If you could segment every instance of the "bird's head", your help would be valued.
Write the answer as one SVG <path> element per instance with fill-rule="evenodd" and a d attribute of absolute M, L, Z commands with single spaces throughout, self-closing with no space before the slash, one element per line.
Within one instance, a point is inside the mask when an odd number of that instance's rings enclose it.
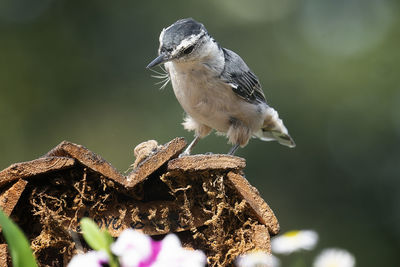
<path fill-rule="evenodd" d="M 179 20 L 168 27 L 163 29 L 160 35 L 159 40 L 160 44 L 158 52 L 159 56 L 152 61 L 146 68 L 150 68 L 169 61 L 178 61 L 182 62 L 187 61 L 192 61 L 200 58 L 206 54 L 210 42 L 215 42 L 209 35 L 204 25 L 191 18 L 187 18 Z"/>

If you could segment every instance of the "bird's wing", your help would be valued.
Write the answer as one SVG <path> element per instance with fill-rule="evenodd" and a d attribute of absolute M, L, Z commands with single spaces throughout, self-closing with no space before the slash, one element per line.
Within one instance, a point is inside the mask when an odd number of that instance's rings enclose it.
<path fill-rule="evenodd" d="M 232 90 L 239 96 L 248 102 L 253 103 L 266 102 L 265 96 L 262 90 L 260 82 L 256 76 L 249 68 L 239 55 L 230 50 L 223 48 L 225 59 L 225 64 L 224 69 L 221 74 L 221 78 L 227 83 L 231 86 Z"/>

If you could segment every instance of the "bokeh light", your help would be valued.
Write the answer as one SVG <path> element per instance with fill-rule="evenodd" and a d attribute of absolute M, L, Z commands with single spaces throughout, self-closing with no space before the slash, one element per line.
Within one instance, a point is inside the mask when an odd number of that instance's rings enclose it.
<path fill-rule="evenodd" d="M 3 20 L 7 22 L 16 23 L 20 23 L 32 21 L 42 15 L 51 4 L 54 1 L 50 0 L 37 0 L 33 1 L 25 0 L 2 0 L 0 3 L 0 20 Z"/>
<path fill-rule="evenodd" d="M 330 1 L 308 0 L 302 6 L 301 23 L 299 24 L 302 32 L 307 41 L 313 48 L 330 55 L 334 57 L 339 56 L 349 56 L 362 53 L 367 51 L 383 41 L 394 22 L 394 17 L 393 2 L 384 0 L 346 0 Z"/>
<path fill-rule="evenodd" d="M 211 1 L 219 8 L 220 12 L 225 12 L 230 13 L 230 20 L 238 22 L 256 22 L 275 21 L 283 19 L 287 17 L 297 6 L 298 1 L 292 0 L 254 0 L 250 1 L 230 0 L 222 0 L 218 1 Z"/>

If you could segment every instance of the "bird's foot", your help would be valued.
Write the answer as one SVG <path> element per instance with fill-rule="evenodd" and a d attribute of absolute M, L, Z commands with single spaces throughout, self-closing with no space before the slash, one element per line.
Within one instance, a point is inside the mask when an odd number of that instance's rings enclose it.
<path fill-rule="evenodd" d="M 181 158 L 187 156 L 191 155 L 190 154 L 190 152 L 186 150 L 185 151 L 181 153 L 178 157 Z"/>
<path fill-rule="evenodd" d="M 234 155 L 236 151 L 239 147 L 240 145 L 239 144 L 235 144 L 228 153 L 228 155 L 234 156 Z"/>

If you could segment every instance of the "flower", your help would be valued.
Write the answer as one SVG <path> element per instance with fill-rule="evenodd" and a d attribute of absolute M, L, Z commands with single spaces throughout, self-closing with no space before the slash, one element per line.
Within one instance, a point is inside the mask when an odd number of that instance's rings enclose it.
<path fill-rule="evenodd" d="M 238 267 L 279 267 L 280 263 L 279 259 L 270 254 L 264 253 L 266 252 L 256 251 L 257 252 L 252 252 L 239 256 L 235 261 L 235 265 Z"/>
<path fill-rule="evenodd" d="M 161 242 L 161 249 L 159 254 L 155 262 L 150 266 L 155 267 L 184 267 L 188 266 L 195 267 L 204 267 L 206 263 L 206 256 L 202 251 L 198 250 L 188 250 L 181 247 L 181 243 L 177 236 L 173 234 L 168 234 Z"/>
<path fill-rule="evenodd" d="M 311 230 L 304 230 L 300 231 L 293 231 L 287 232 L 281 236 L 277 237 L 271 241 L 271 248 L 274 253 L 283 254 L 289 254 L 296 251 L 301 250 L 312 250 L 315 246 L 318 240 L 318 235 L 315 231 Z"/>
<path fill-rule="evenodd" d="M 354 267 L 355 265 L 355 258 L 352 254 L 345 250 L 341 249 L 333 248 L 329 248 L 331 249 L 326 249 L 321 252 L 316 258 L 313 263 L 313 267 Z"/>
<path fill-rule="evenodd" d="M 106 264 L 108 264 L 109 259 L 107 253 L 103 251 L 90 251 L 84 254 L 78 254 L 74 256 L 70 262 L 69 261 L 68 267 L 83 267 L 81 266 L 90 267 L 101 267 Z"/>
<path fill-rule="evenodd" d="M 121 267 L 179 267 L 184 266 L 203 267 L 206 262 L 206 257 L 203 252 L 196 250 L 193 251 L 182 248 L 181 244 L 177 236 L 173 234 L 169 234 L 162 241 L 154 241 L 148 236 L 132 229 L 128 229 L 123 232 L 114 244 L 111 245 L 111 250 L 115 255 L 119 257 Z"/>
<path fill-rule="evenodd" d="M 151 258 L 153 254 L 156 254 L 156 248 L 152 248 L 155 245 L 150 237 L 137 231 L 130 229 L 126 229 L 128 230 L 123 231 L 116 241 L 116 242 L 111 245 L 111 251 L 117 256 L 119 256 L 120 263 L 122 267 L 134 267 L 139 266 L 142 262 L 146 262 L 146 260 Z"/>

